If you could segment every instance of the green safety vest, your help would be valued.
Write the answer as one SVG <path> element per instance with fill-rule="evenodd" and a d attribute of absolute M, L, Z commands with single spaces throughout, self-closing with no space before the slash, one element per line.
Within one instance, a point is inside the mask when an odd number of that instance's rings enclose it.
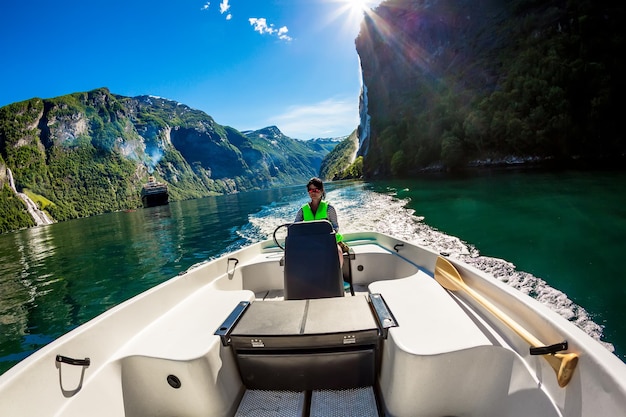
<path fill-rule="evenodd" d="M 308 203 L 302 206 L 303 216 L 304 221 L 323 220 L 328 220 L 327 211 L 328 207 L 328 203 L 324 201 L 321 201 L 319 207 L 314 215 Z M 339 242 L 343 240 L 342 235 L 336 232 L 336 242 Z"/>

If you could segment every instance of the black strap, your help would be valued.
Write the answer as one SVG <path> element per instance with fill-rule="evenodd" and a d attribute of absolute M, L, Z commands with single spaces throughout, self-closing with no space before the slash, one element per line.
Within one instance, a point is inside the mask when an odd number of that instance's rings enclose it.
<path fill-rule="evenodd" d="M 534 347 L 530 347 L 530 355 L 541 355 L 554 354 L 568 349 L 568 341 L 564 341 L 559 343 L 547 346 Z"/>
<path fill-rule="evenodd" d="M 64 356 L 60 355 L 56 355 L 56 362 L 69 364 L 70 365 L 80 366 L 84 366 L 86 367 L 90 366 L 90 358 L 81 359 L 77 359 Z"/>

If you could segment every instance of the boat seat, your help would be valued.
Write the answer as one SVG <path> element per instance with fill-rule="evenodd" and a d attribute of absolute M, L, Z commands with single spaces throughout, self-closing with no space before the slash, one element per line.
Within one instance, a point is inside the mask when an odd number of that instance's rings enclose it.
<path fill-rule="evenodd" d="M 337 297 L 341 297 L 345 294 L 342 271 L 340 265 L 335 234 L 331 224 L 325 220 L 293 223 L 289 226 L 285 242 L 284 294 L 286 300 L 294 300 Z"/>
<path fill-rule="evenodd" d="M 299 300 L 242 302 L 229 316 L 215 334 L 220 336 L 224 346 L 231 346 L 237 363 L 242 382 L 247 389 L 260 390 L 339 390 L 371 386 L 375 384 L 380 355 L 380 345 L 387 333 L 386 329 L 396 324 L 382 297 L 376 294 L 368 296 Z"/>

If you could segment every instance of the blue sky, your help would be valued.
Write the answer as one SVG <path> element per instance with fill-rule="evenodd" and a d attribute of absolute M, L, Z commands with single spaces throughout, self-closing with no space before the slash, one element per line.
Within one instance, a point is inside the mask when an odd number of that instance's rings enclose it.
<path fill-rule="evenodd" d="M 361 83 L 358 57 L 354 44 L 364 7 L 374 7 L 381 1 L 371 0 L 124 0 L 97 1 L 83 0 L 6 0 L 0 7 L 0 106 L 36 97 L 48 98 L 107 86 L 112 93 L 127 96 L 154 95 L 177 101 L 206 112 L 218 123 L 242 130 L 258 129 L 275 124 L 288 136 L 300 139 L 348 135 L 358 124 L 358 98 Z"/>

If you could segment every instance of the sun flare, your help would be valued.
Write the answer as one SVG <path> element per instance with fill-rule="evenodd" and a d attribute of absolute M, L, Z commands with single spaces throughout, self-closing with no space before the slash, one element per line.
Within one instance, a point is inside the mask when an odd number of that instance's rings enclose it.
<path fill-rule="evenodd" d="M 339 19 L 343 20 L 346 28 L 352 33 L 356 33 L 365 14 L 367 14 L 382 1 L 380 0 L 326 0 L 339 5 L 331 19 Z"/>
<path fill-rule="evenodd" d="M 351 11 L 359 13 L 364 11 L 368 9 L 373 2 L 372 1 L 364 0 L 345 0 L 345 2 Z"/>

